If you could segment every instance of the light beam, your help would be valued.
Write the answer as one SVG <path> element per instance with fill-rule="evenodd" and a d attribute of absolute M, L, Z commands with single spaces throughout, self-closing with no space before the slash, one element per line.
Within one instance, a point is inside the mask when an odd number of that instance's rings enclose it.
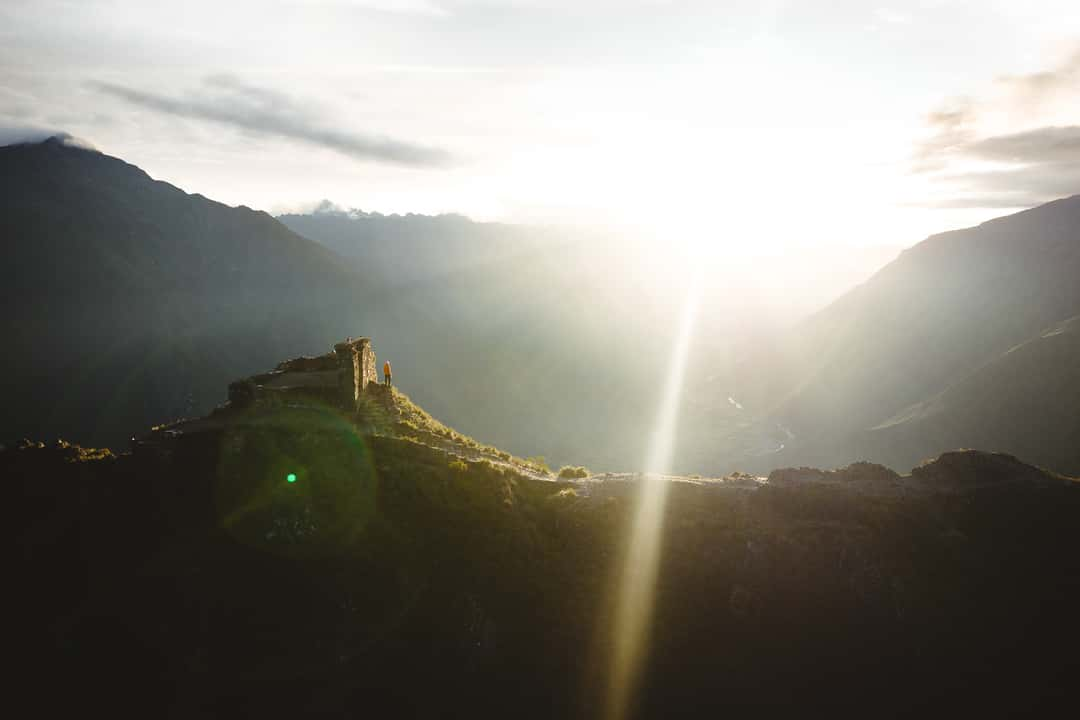
<path fill-rule="evenodd" d="M 607 717 L 611 720 L 622 720 L 627 717 L 638 681 L 641 666 L 647 652 L 647 640 L 650 629 L 661 546 L 663 519 L 669 480 L 662 476 L 670 470 L 677 429 L 677 422 L 690 346 L 701 298 L 702 278 L 699 264 L 688 284 L 670 366 L 645 467 L 646 473 L 639 486 L 636 509 L 620 579 L 613 629 L 613 651 L 607 701 Z"/>

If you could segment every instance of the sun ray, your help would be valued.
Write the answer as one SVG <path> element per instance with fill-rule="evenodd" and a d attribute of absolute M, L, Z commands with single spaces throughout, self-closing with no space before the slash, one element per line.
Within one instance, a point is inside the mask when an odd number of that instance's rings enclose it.
<path fill-rule="evenodd" d="M 670 471 L 677 430 L 677 423 L 689 352 L 701 299 L 702 280 L 700 267 L 694 272 L 687 287 L 671 362 L 645 466 L 646 473 L 640 484 L 633 523 L 620 579 L 612 638 L 613 654 L 608 685 L 607 716 L 610 720 L 621 720 L 628 716 L 642 663 L 646 654 L 660 557 L 663 520 L 668 484 L 663 475 Z"/>

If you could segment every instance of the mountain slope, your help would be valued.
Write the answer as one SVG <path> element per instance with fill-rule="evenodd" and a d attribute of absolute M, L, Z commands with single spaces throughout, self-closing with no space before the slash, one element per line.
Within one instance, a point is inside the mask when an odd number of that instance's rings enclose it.
<path fill-rule="evenodd" d="M 888 422 L 909 407 L 926 404 L 1011 349 L 1039 336 L 1045 330 L 1080 313 L 1080 199 L 1079 195 L 967 229 L 934 236 L 907 251 L 864 284 L 803 323 L 783 351 L 764 365 L 776 386 L 763 402 L 769 422 L 779 422 L 796 436 L 781 455 L 781 462 L 853 460 L 869 440 L 865 433 Z M 994 383 L 983 386 L 979 410 L 961 405 L 977 400 L 975 393 L 950 395 L 952 423 L 972 428 L 952 437 L 984 437 L 1002 443 L 1008 436 L 978 434 L 978 423 L 1007 428 L 1017 408 L 1007 396 L 1014 388 L 1027 387 L 1026 377 L 1044 377 L 1047 389 L 1071 384 L 1070 377 L 1080 360 L 1075 345 L 1062 344 L 1058 353 L 1023 353 L 1029 362 L 1022 367 L 1008 362 L 997 367 Z M 1080 470 L 1080 450 L 1061 448 L 1057 439 L 1075 436 L 1078 421 L 1066 397 L 1045 394 L 1045 417 L 1061 418 L 1065 426 L 1042 443 L 1024 444 L 1029 458 L 1067 472 Z M 890 459 L 926 457 L 942 447 L 938 444 L 923 445 L 912 439 L 902 454 L 890 455 Z"/>
<path fill-rule="evenodd" d="M 346 316 L 355 305 L 359 278 L 325 248 L 291 232 L 267 214 L 225 206 L 152 179 L 142 171 L 118 159 L 53 140 L 0 148 L 0 307 L 4 307 L 2 331 L 9 344 L 0 368 L 7 411 L 0 426 L 0 439 L 22 434 L 69 437 L 87 442 L 121 445 L 130 433 L 161 419 L 204 412 L 222 399 L 223 382 L 268 364 L 272 359 L 318 348 L 321 338 L 348 334 Z"/>
<path fill-rule="evenodd" d="M 879 449 L 875 455 L 885 462 L 912 456 L 915 452 L 925 455 L 956 447 L 991 447 L 1018 455 L 1039 458 L 1040 464 L 1070 472 L 1080 472 L 1077 457 L 1080 444 L 1080 423 L 1075 419 L 1080 405 L 1080 315 L 1045 330 L 1029 340 L 1003 353 L 933 398 L 910 407 L 870 431 L 868 441 Z"/>

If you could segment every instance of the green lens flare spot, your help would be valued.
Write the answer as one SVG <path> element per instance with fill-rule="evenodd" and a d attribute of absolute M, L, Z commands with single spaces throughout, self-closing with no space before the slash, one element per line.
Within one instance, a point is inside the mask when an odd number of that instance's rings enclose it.
<path fill-rule="evenodd" d="M 297 477 L 295 473 L 291 473 L 287 474 L 286 479 L 288 483 L 295 483 L 297 479 Z"/>

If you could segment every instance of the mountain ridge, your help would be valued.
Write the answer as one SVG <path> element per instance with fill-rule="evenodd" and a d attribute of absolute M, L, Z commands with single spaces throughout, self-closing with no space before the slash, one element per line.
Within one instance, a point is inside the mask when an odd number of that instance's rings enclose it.
<path fill-rule="evenodd" d="M 0 298 L 9 310 L 1 327 L 20 352 L 5 354 L 1 370 L 12 409 L 0 424 L 0 436 L 30 433 L 117 444 L 131 432 L 167 417 L 207 411 L 220 401 L 223 380 L 283 355 L 295 354 L 344 327 L 346 311 L 356 305 L 365 281 L 322 246 L 293 233 L 265 213 L 242 207 L 232 208 L 153 179 L 138 167 L 98 152 L 75 148 L 53 141 L 0 148 L 0 233 L 5 239 L 0 280 Z"/>
<path fill-rule="evenodd" d="M 0 436 L 26 434 L 119 444 L 128 432 L 169 418 L 202 414 L 220 402 L 223 383 L 283 357 L 308 352 L 359 325 L 378 337 L 418 401 L 465 430 L 521 454 L 535 453 L 606 469 L 634 465 L 659 393 L 653 380 L 668 371 L 664 351 L 677 297 L 643 296 L 638 288 L 650 269 L 620 265 L 615 245 L 596 244 L 585 252 L 551 228 L 535 236 L 527 229 L 471 222 L 458 216 L 410 216 L 422 229 L 390 216 L 327 213 L 343 227 L 303 236 L 263 212 L 226 206 L 154 179 L 128 162 L 53 142 L 0 148 L 3 173 L 0 226 L 5 239 L 0 295 L 11 309 L 2 330 L 25 353 L 7 356 L 2 371 L 13 410 Z M 908 408 L 921 407 L 1009 349 L 1080 312 L 1080 292 L 1072 278 L 1080 272 L 1080 200 L 1075 196 L 976 226 L 931 236 L 785 335 L 742 326 L 732 319 L 741 299 L 708 307 L 688 377 L 678 452 L 684 470 L 720 474 L 740 468 L 763 471 L 776 464 L 837 466 L 867 458 L 903 468 L 954 446 L 1003 449 L 1061 471 L 1080 471 L 1080 457 L 1070 451 L 1077 426 L 1050 387 L 1069 391 L 1068 369 L 1079 362 L 1069 353 L 1029 374 L 1059 378 L 1039 391 L 1059 428 L 1042 442 L 1001 410 L 989 424 L 960 407 L 944 429 L 908 427 L 885 436 L 881 427 Z M 457 225 L 469 232 L 444 237 L 440 228 Z M 329 219 L 292 215 L 293 224 Z M 355 253 L 350 259 L 331 249 L 335 243 Z"/>

